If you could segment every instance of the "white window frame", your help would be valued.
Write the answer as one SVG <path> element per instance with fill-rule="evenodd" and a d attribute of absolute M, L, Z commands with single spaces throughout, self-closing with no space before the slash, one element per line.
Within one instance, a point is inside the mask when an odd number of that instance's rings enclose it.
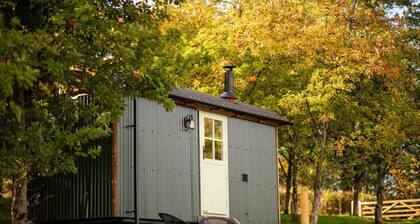
<path fill-rule="evenodd" d="M 222 115 L 207 112 L 201 111 L 199 111 L 199 127 L 200 155 L 200 160 L 204 160 L 207 162 L 217 162 L 215 163 L 222 162 L 228 164 L 228 139 L 227 130 L 228 132 L 227 125 L 227 117 Z M 223 129 L 222 128 L 223 134 L 222 132 L 223 155 L 222 160 L 216 160 L 215 157 L 215 144 L 213 144 L 213 158 L 215 159 L 204 159 L 204 141 L 206 137 L 203 135 L 205 135 L 204 130 L 205 132 L 204 125 L 204 117 L 205 117 L 222 121 Z M 216 139 L 214 137 L 214 135 L 212 139 Z M 213 136 L 214 134 L 214 129 L 213 131 Z"/>

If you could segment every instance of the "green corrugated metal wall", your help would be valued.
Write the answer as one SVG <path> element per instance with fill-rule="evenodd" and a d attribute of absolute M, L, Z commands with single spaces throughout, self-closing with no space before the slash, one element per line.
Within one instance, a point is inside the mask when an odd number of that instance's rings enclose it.
<path fill-rule="evenodd" d="M 235 118 L 228 118 L 229 166 L 229 188 L 230 216 L 238 218 L 241 224 L 273 224 L 278 223 L 277 204 L 277 192 L 276 151 L 276 131 L 274 127 Z M 242 180 L 242 174 L 248 175 L 248 182 Z"/>
<path fill-rule="evenodd" d="M 167 111 L 160 105 L 155 102 L 141 98 L 137 98 L 137 138 L 138 210 L 139 217 L 150 219 L 159 219 L 158 213 L 163 212 L 172 214 L 188 221 L 196 221 L 198 214 L 198 181 L 198 130 L 187 131 L 183 126 L 183 118 L 188 115 L 193 115 L 197 122 L 197 110 L 177 105 L 172 111 Z M 126 127 L 133 124 L 132 107 L 132 101 L 127 101 L 129 106 L 119 124 L 118 147 L 118 168 L 119 208 L 119 216 L 132 216 L 133 204 L 133 162 L 132 129 Z"/>
<path fill-rule="evenodd" d="M 100 156 L 95 159 L 87 158 L 80 159 L 76 162 L 78 169 L 78 174 L 59 175 L 47 178 L 38 178 L 31 181 L 29 185 L 29 197 L 32 199 L 36 206 L 30 208 L 30 218 L 37 220 L 56 220 L 86 218 L 111 217 L 111 174 L 111 137 L 107 137 L 96 141 L 91 144 L 100 145 L 102 149 Z"/>
<path fill-rule="evenodd" d="M 172 112 L 165 111 L 163 107 L 155 102 L 140 98 L 136 102 L 137 110 L 137 136 L 138 209 L 139 217 L 157 219 L 158 212 L 166 212 L 177 216 L 189 221 L 196 221 L 199 214 L 199 183 L 198 110 L 177 105 Z M 274 127 L 235 118 L 228 118 L 229 168 L 230 215 L 241 220 L 241 224 L 278 224 L 277 203 L 276 148 L 276 132 Z M 101 156 L 97 160 L 83 159 L 78 162 L 79 174 L 53 177 L 48 179 L 36 180 L 31 183 L 32 188 L 40 192 L 39 205 L 31 210 L 31 214 L 42 220 L 52 220 L 82 218 L 111 217 L 111 137 L 100 140 L 103 150 Z M 128 127 L 133 124 L 133 100 L 127 100 L 127 107 L 123 117 L 118 125 L 117 194 L 117 215 L 121 217 L 133 217 L 132 213 L 134 201 L 133 194 L 133 128 Z M 193 115 L 197 125 L 196 130 L 186 131 L 183 127 L 182 122 L 185 115 Z M 241 181 L 242 174 L 248 174 L 248 182 Z"/>

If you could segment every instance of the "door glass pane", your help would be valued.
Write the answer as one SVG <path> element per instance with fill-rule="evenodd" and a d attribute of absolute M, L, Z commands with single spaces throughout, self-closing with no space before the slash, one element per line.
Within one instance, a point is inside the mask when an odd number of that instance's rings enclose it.
<path fill-rule="evenodd" d="M 212 138 L 213 136 L 213 120 L 209 118 L 204 118 L 204 127 L 205 137 L 207 137 Z"/>
<path fill-rule="evenodd" d="M 215 159 L 218 160 L 223 160 L 223 142 L 219 141 L 215 141 Z"/>
<path fill-rule="evenodd" d="M 213 159 L 213 141 L 209 139 L 205 139 L 205 143 L 203 151 L 204 157 L 206 159 Z"/>
<path fill-rule="evenodd" d="M 222 121 L 216 120 L 214 120 L 214 131 L 215 139 L 219 139 L 222 140 L 223 129 L 222 128 Z"/>

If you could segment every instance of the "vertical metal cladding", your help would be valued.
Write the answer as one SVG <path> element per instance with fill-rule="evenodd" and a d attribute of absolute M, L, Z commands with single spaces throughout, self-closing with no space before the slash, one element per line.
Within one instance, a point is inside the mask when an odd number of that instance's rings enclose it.
<path fill-rule="evenodd" d="M 140 218 L 159 219 L 158 213 L 163 212 L 175 215 L 187 221 L 197 221 L 199 213 L 199 166 L 198 127 L 193 130 L 186 130 L 183 126 L 184 116 L 191 115 L 198 125 L 198 110 L 177 105 L 172 111 L 167 111 L 154 101 L 138 98 L 135 103 L 128 98 L 125 102 L 127 106 L 117 128 L 117 217 L 134 217 L 134 199 L 133 128 L 133 107 L 137 106 L 137 168 L 138 214 Z M 276 140 L 276 132 L 274 127 L 235 118 L 228 118 L 229 188 L 230 216 L 237 218 L 244 224 L 278 224 L 277 203 Z M 103 153 L 96 159 L 81 159 L 77 161 L 78 174 L 63 175 L 33 180 L 30 184 L 30 197 L 40 203 L 30 209 L 30 216 L 38 220 L 58 220 L 84 218 L 110 217 L 112 200 L 112 138 L 108 137 L 92 143 L 101 145 Z M 247 175 L 248 181 L 243 181 L 243 175 Z"/>
<path fill-rule="evenodd" d="M 87 218 L 111 217 L 111 137 L 108 137 L 92 142 L 91 145 L 101 145 L 101 155 L 96 158 L 84 158 L 76 160 L 76 165 L 78 169 L 78 174 L 64 174 L 46 178 L 37 178 L 31 181 L 29 185 L 29 198 L 35 206 L 31 207 L 29 213 L 31 219 L 42 221 Z"/>
<path fill-rule="evenodd" d="M 137 141 L 138 209 L 139 218 L 159 219 L 158 213 L 163 212 L 172 214 L 188 221 L 193 221 L 197 220 L 199 205 L 198 148 L 198 129 L 192 130 L 186 130 L 183 126 L 183 118 L 188 115 L 193 115 L 194 121 L 198 121 L 198 112 L 194 109 L 178 106 L 171 111 L 166 111 L 160 104 L 139 97 L 136 104 L 137 108 Z M 119 144 L 119 186 L 120 198 L 119 203 L 121 216 L 126 216 L 127 212 L 132 211 L 133 207 L 132 156 L 132 131 L 123 126 L 131 124 L 132 118 L 130 114 L 133 110 L 129 106 L 120 125 Z"/>
<path fill-rule="evenodd" d="M 276 162 L 276 135 L 275 128 L 270 126 L 234 118 L 228 118 L 229 170 L 230 215 L 239 219 L 242 224 L 271 224 L 278 223 L 277 204 L 277 185 Z M 243 174 L 248 175 L 248 180 L 246 183 L 242 178 Z"/>
<path fill-rule="evenodd" d="M 134 104 L 132 99 L 125 99 L 126 108 L 117 128 L 117 193 L 117 202 L 118 204 L 117 215 L 121 217 L 134 217 L 134 202 L 133 191 L 134 187 L 133 176 L 134 175 L 133 168 L 134 164 L 133 163 L 133 126 L 134 122 L 133 109 Z"/>
<path fill-rule="evenodd" d="M 109 136 L 91 142 L 83 147 L 87 148 L 95 146 L 101 148 L 101 154 L 96 158 L 80 158 L 75 161 L 78 172 L 75 174 L 61 174 L 50 177 L 40 177 L 32 179 L 29 184 L 28 199 L 32 205 L 29 209 L 29 217 L 35 221 L 60 220 L 86 218 L 111 217 L 112 180 L 111 176 L 112 168 L 111 164 L 112 150 L 112 138 Z M 86 95 L 78 98 L 84 105 L 89 105 L 92 100 L 92 96 Z M 83 120 L 79 125 L 83 126 Z"/>

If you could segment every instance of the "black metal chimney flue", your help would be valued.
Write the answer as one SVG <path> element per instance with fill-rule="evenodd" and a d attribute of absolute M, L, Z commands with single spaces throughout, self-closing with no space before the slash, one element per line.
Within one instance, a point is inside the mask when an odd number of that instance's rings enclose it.
<path fill-rule="evenodd" d="M 235 95 L 234 94 L 234 81 L 233 68 L 237 67 L 236 66 L 231 65 L 222 67 L 226 69 L 225 76 L 225 89 L 224 93 L 221 94 L 220 97 L 231 100 L 235 100 L 237 99 Z"/>

